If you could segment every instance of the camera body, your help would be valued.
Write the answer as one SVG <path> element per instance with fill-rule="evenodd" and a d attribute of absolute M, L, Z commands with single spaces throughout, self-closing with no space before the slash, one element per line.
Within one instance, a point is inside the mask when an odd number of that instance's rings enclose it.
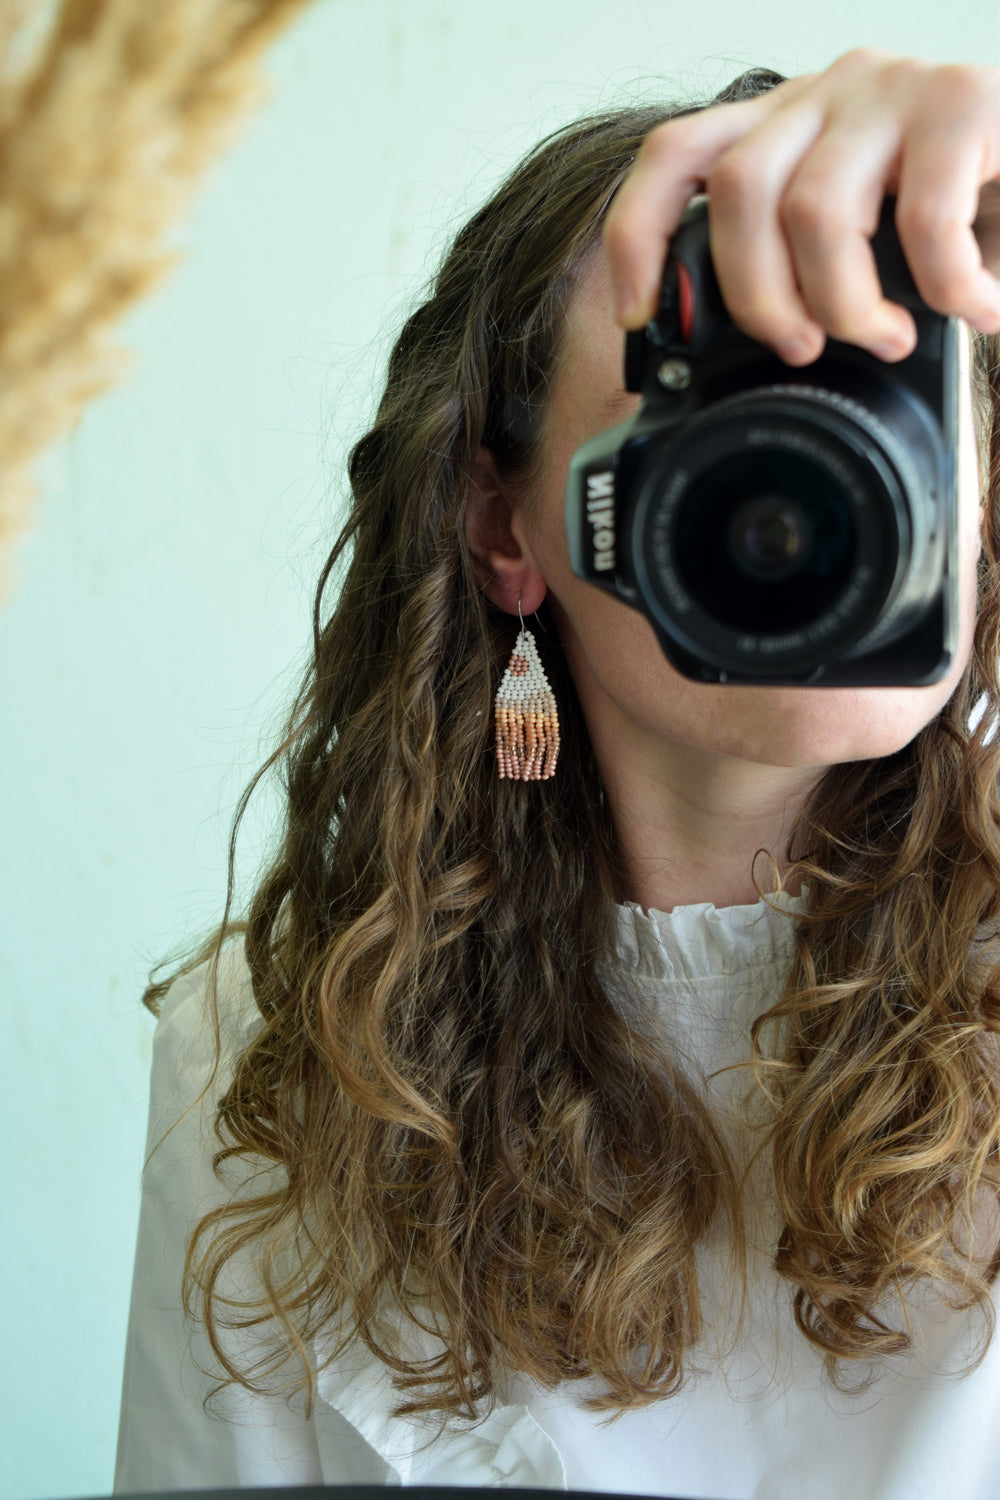
<path fill-rule="evenodd" d="M 626 336 L 626 388 L 643 395 L 637 415 L 584 443 L 569 464 L 565 518 L 573 572 L 648 616 L 670 663 L 687 677 L 713 683 L 834 686 L 925 685 L 943 678 L 953 661 L 958 632 L 958 324 L 929 310 L 917 292 L 893 227 L 893 200 L 886 200 L 872 245 L 884 293 L 913 313 L 919 337 L 912 355 L 892 366 L 853 346 L 831 339 L 815 364 L 794 370 L 734 326 L 723 304 L 710 257 L 706 208 L 703 200 L 692 205 L 672 241 L 657 316 L 643 331 Z"/>

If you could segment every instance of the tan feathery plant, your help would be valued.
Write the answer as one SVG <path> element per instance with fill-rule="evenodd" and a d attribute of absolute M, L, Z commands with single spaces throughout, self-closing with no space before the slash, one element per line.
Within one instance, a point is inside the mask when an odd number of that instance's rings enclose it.
<path fill-rule="evenodd" d="M 129 358 L 109 337 L 115 324 L 180 258 L 163 246 L 165 231 L 182 215 L 205 168 L 230 141 L 265 92 L 259 61 L 263 48 L 307 6 L 307 0 L 0 0 L 0 598 L 6 590 L 1 556 L 26 525 L 34 490 L 32 462 L 40 452 L 73 426 L 86 402 L 120 376 Z"/>

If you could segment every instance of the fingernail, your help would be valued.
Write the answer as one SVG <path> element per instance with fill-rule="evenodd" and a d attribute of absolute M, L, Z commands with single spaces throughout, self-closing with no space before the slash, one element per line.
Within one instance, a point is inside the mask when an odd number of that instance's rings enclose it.
<path fill-rule="evenodd" d="M 1000 319 L 1000 282 L 989 270 L 984 270 L 982 277 L 984 292 L 981 304 L 982 310 L 980 316 L 972 325 L 985 332 L 997 332 Z"/>
<path fill-rule="evenodd" d="M 889 337 L 871 346 L 870 352 L 878 358 L 886 362 L 895 362 L 907 356 L 911 351 L 911 340 L 901 340 L 897 337 Z"/>
<path fill-rule="evenodd" d="M 1000 297 L 995 292 L 984 300 L 982 313 L 977 317 L 969 320 L 972 327 L 982 333 L 992 334 L 1000 332 Z"/>
<path fill-rule="evenodd" d="M 621 325 L 633 321 L 637 310 L 638 300 L 631 285 L 627 283 L 616 283 L 614 291 L 616 319 Z"/>
<path fill-rule="evenodd" d="M 615 315 L 620 324 L 624 322 L 636 304 L 631 287 L 627 287 L 624 282 L 615 282 Z"/>
<path fill-rule="evenodd" d="M 796 365 L 807 362 L 812 356 L 812 345 L 805 339 L 794 338 L 778 342 L 774 346 L 775 351 L 785 363 Z"/>

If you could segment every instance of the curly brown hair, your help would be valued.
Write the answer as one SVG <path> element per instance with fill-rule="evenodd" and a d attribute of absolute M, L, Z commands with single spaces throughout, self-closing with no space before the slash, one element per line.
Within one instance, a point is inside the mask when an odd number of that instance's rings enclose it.
<path fill-rule="evenodd" d="M 694 1250 L 718 1215 L 728 1227 L 738 1292 L 744 1244 L 739 1175 L 704 1097 L 613 963 L 616 905 L 626 894 L 602 782 L 554 629 L 542 631 L 543 655 L 565 719 L 559 776 L 529 789 L 497 779 L 491 748 L 491 702 L 512 642 L 511 622 L 483 599 L 465 541 L 464 510 L 470 470 L 482 442 L 509 476 L 530 471 L 574 271 L 597 243 L 609 203 L 649 129 L 680 107 L 612 111 L 571 125 L 543 141 L 464 228 L 394 347 L 377 420 L 351 454 L 352 510 L 324 570 L 315 602 L 313 658 L 280 746 L 241 800 L 233 836 L 260 775 L 280 765 L 288 784 L 284 839 L 241 924 L 227 919 L 193 963 L 218 957 L 227 938 L 242 933 L 260 1022 L 217 1106 L 218 1164 L 276 1165 L 278 1176 L 203 1218 L 189 1246 L 187 1306 L 203 1318 L 227 1379 L 255 1389 L 312 1387 L 307 1343 L 322 1330 L 339 1350 L 360 1338 L 394 1371 L 402 1411 L 476 1415 L 505 1370 L 523 1371 L 545 1386 L 590 1377 L 600 1382 L 591 1404 L 614 1412 L 673 1394 L 703 1328 Z M 1000 1024 L 1000 992 L 976 945 L 1000 914 L 997 708 L 1000 613 L 1000 339 L 976 338 L 979 437 L 990 468 L 974 654 L 951 701 L 909 746 L 884 759 L 834 767 L 822 779 L 794 834 L 809 894 L 786 991 L 754 1026 L 754 1060 L 782 1223 L 775 1264 L 792 1288 L 798 1325 L 838 1374 L 906 1346 L 906 1291 L 923 1280 L 988 1318 L 994 1245 L 972 1247 L 968 1225 L 981 1194 L 996 1195 L 1000 1084 L 992 1042 Z M 439 1358 L 406 1359 L 393 1332 L 400 1312 L 440 1336 Z M 226 1350 L 225 1328 L 258 1328 L 260 1360 L 250 1368 Z M 260 1294 L 225 1292 L 232 1257 L 251 1253 Z M 741 77 L 719 99 L 746 97 L 781 80 L 761 71 Z M 168 982 L 146 991 L 155 1010 Z"/>

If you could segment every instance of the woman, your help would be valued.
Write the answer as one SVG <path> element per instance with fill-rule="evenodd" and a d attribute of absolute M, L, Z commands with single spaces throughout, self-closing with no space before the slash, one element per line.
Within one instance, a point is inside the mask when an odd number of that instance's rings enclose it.
<path fill-rule="evenodd" d="M 996 308 L 969 224 L 978 210 L 986 255 L 1000 151 L 997 75 L 855 53 L 808 80 L 748 74 L 704 113 L 643 109 L 581 122 L 542 144 L 465 228 L 395 347 L 378 420 L 351 456 L 354 508 L 318 591 L 314 658 L 283 746 L 289 798 L 285 839 L 241 929 L 146 996 L 160 1016 L 118 1471 L 119 1488 L 346 1481 L 561 1486 L 720 1497 L 993 1495 L 1000 1454 L 991 1288 L 997 1257 L 1000 996 L 992 936 L 1000 911 L 997 709 L 1000 431 Z M 866 246 L 884 192 L 897 192 L 900 235 L 921 291 L 938 310 L 977 323 L 974 377 L 964 363 L 961 447 L 960 655 L 944 682 L 921 689 L 769 689 L 695 685 L 672 671 L 643 618 L 570 574 L 561 518 L 566 463 L 579 442 L 629 413 L 601 227 L 638 151 L 606 230 L 623 322 L 647 316 L 665 241 L 691 194 L 707 188 L 720 283 L 737 322 L 803 364 L 831 333 L 898 359 L 911 332 L 906 312 L 881 302 Z M 491 711 L 521 614 L 534 635 L 561 721 L 558 768 L 537 786 L 499 775 Z"/>

